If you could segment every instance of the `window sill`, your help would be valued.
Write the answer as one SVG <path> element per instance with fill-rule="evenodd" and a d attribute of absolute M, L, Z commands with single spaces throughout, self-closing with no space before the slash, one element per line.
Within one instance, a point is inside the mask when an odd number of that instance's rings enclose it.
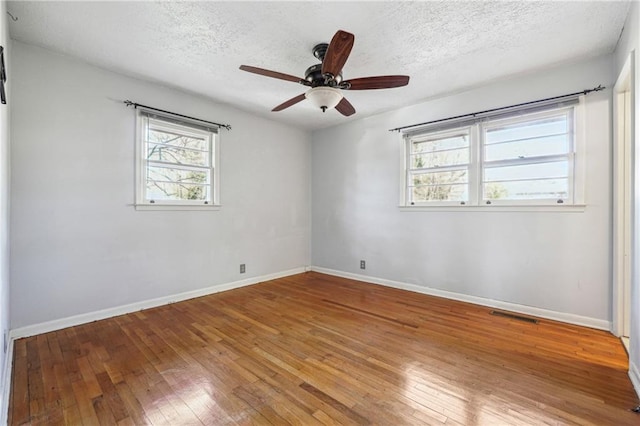
<path fill-rule="evenodd" d="M 581 213 L 585 212 L 587 206 L 583 204 L 575 204 L 573 205 L 513 205 L 509 206 L 503 205 L 485 205 L 475 206 L 463 205 L 435 206 L 399 206 L 400 212 L 490 212 L 543 212 L 572 213 Z"/>
<path fill-rule="evenodd" d="M 217 211 L 221 209 L 222 205 L 200 205 L 158 204 L 134 204 L 135 211 Z"/>

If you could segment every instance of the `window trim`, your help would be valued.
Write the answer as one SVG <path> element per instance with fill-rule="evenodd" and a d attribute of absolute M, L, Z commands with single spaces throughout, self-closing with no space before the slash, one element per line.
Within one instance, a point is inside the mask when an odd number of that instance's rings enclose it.
<path fill-rule="evenodd" d="M 480 119 L 472 123 L 466 121 L 443 128 L 439 126 L 429 126 L 402 134 L 400 140 L 401 148 L 400 211 L 407 211 L 571 211 L 584 212 L 586 207 L 585 200 L 585 181 L 586 175 L 584 129 L 584 99 L 580 96 L 574 105 L 551 105 L 543 110 L 524 111 Z M 572 140 L 567 154 L 560 154 L 547 157 L 564 157 L 569 161 L 568 181 L 569 196 L 564 203 L 558 203 L 556 199 L 508 200 L 490 200 L 491 204 L 485 204 L 488 200 L 484 198 L 484 170 L 486 169 L 484 159 L 486 129 L 509 123 L 515 123 L 557 115 L 563 109 L 570 118 Z M 421 139 L 428 140 L 438 135 L 458 132 L 466 128 L 470 128 L 470 153 L 471 161 L 469 165 L 469 200 L 466 204 L 459 201 L 429 201 L 410 204 L 410 189 L 409 184 L 411 145 L 413 139 Z M 531 162 L 515 160 L 520 164 L 534 164 Z"/>
<path fill-rule="evenodd" d="M 136 210 L 217 210 L 221 209 L 220 198 L 220 147 L 219 132 L 191 122 L 140 108 L 138 107 L 136 117 L 135 162 L 135 182 L 134 195 L 135 199 L 134 206 Z M 207 186 L 211 196 L 205 201 L 187 200 L 146 200 L 146 171 L 151 162 L 145 158 L 146 144 L 144 137 L 144 133 L 149 126 L 149 120 L 156 120 L 161 122 L 160 126 L 169 130 L 173 129 L 183 134 L 206 138 L 209 144 L 209 165 L 196 168 L 209 170 L 210 182 Z"/>
<path fill-rule="evenodd" d="M 582 204 L 575 204 L 571 205 L 567 204 L 529 205 L 461 205 L 458 204 L 454 205 L 422 206 L 399 205 L 398 207 L 401 212 L 492 212 L 565 212 L 570 213 L 577 212 L 582 213 L 586 211 L 588 205 Z"/>

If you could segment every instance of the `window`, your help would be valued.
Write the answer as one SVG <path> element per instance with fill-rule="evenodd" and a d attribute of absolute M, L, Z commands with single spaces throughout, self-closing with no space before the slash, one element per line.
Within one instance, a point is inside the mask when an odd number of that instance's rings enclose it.
<path fill-rule="evenodd" d="M 469 184 L 471 157 L 470 140 L 470 128 L 462 128 L 451 131 L 432 133 L 410 139 L 408 182 L 409 198 L 411 203 L 436 201 L 437 202 L 465 202 L 469 200 Z"/>
<path fill-rule="evenodd" d="M 467 122 L 442 130 L 423 130 L 405 134 L 405 189 L 403 204 L 410 206 L 431 206 L 554 205 L 569 205 L 578 204 L 576 162 L 575 106 L 549 108 L 510 116 L 487 118 L 473 122 Z"/>
<path fill-rule="evenodd" d="M 138 113 L 137 170 L 137 184 L 136 207 L 171 207 L 210 208 L 218 204 L 219 194 L 218 176 L 219 164 L 217 129 L 211 129 L 186 121 L 176 120 L 172 118 L 156 115 L 141 109 Z"/>

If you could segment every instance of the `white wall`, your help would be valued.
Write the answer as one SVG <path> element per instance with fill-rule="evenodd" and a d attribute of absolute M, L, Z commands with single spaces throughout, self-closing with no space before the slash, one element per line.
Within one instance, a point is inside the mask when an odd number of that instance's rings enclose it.
<path fill-rule="evenodd" d="M 586 96 L 587 206 L 585 212 L 399 212 L 400 152 L 400 135 L 387 129 L 583 90 L 602 84 L 611 88 L 611 56 L 606 56 L 545 72 L 534 73 L 340 126 L 315 132 L 312 144 L 312 262 L 314 266 L 478 297 L 582 316 L 606 324 L 611 320 L 610 254 L 611 204 L 611 124 L 611 89 Z M 367 270 L 359 270 L 359 259 L 367 260 Z M 384 90 L 369 95 L 384 96 Z"/>
<path fill-rule="evenodd" d="M 634 167 L 635 171 L 634 208 L 634 224 L 635 228 L 634 237 L 634 246 L 633 273 L 631 293 L 631 312 L 630 349 L 630 374 L 637 393 L 640 395 L 640 99 L 640 65 L 639 61 L 640 31 L 640 3 L 633 2 L 615 53 L 615 65 L 614 78 L 619 75 L 630 53 L 635 50 L 635 81 L 634 102 L 635 116 L 634 120 L 635 136 L 635 150 Z"/>
<path fill-rule="evenodd" d="M 250 115 L 203 98 L 106 71 L 30 45 L 14 42 L 13 55 L 11 251 L 11 329 L 249 278 L 302 267 L 310 263 L 310 136 L 306 132 Z M 124 99 L 234 126 L 232 131 L 221 130 L 221 210 L 216 212 L 188 211 L 135 211 L 131 205 L 134 199 L 134 110 L 123 105 Z M 247 274 L 239 275 L 239 263 L 247 264 Z"/>
<path fill-rule="evenodd" d="M 9 110 L 13 101 L 9 90 L 12 84 L 13 77 L 12 68 L 7 71 L 8 77 L 6 87 L 8 100 L 6 105 L 0 104 L 0 369 L 0 396 L 6 379 L 3 375 L 7 373 L 7 369 L 2 368 L 8 360 L 3 345 L 3 336 L 9 329 L 10 308 L 9 301 L 10 288 L 9 279 L 10 275 L 9 214 L 10 169 L 9 148 L 10 131 L 9 126 L 10 115 Z M 5 63 L 7 67 L 11 67 L 10 47 L 10 41 L 8 33 L 8 25 L 5 1 L 0 1 L 0 44 L 5 48 Z M 5 406 L 0 406 L 2 412 L 6 411 Z"/>

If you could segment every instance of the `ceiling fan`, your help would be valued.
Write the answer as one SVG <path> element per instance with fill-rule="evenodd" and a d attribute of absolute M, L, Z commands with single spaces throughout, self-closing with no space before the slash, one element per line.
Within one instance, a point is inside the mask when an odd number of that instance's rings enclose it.
<path fill-rule="evenodd" d="M 305 99 L 309 99 L 324 112 L 328 109 L 334 108 L 346 117 L 355 113 L 355 109 L 343 95 L 341 90 L 366 90 L 392 88 L 408 85 L 409 76 L 399 75 L 377 76 L 343 80 L 342 69 L 348 58 L 354 43 L 354 35 L 345 31 L 338 30 L 331 40 L 330 44 L 322 43 L 315 46 L 312 51 L 314 56 L 322 62 L 319 64 L 313 65 L 306 70 L 304 78 L 256 67 L 244 65 L 240 66 L 241 70 L 269 77 L 298 83 L 312 88 L 305 93 L 299 95 L 275 107 L 272 111 L 281 111 L 300 102 Z"/>

